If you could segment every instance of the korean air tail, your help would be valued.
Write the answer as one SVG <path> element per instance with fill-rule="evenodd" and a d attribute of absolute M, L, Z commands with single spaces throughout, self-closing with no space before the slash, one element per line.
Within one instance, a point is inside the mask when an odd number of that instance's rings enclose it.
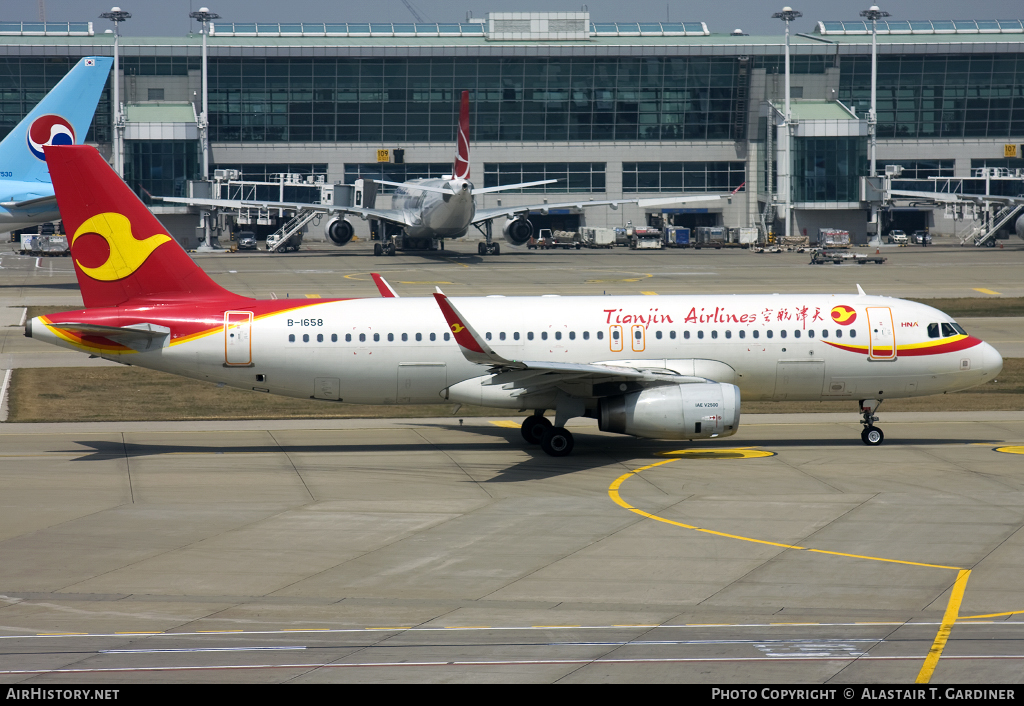
<path fill-rule="evenodd" d="M 220 287 L 196 264 L 141 201 L 115 173 L 94 147 L 73 146 L 46 146 L 44 150 L 64 226 L 71 240 L 71 252 L 85 307 L 113 307 L 129 302 L 140 304 L 181 303 L 182 299 L 194 298 L 210 301 L 240 300 L 245 299 Z"/>
<path fill-rule="evenodd" d="M 457 152 L 453 167 L 453 177 L 459 179 L 470 179 L 469 149 L 470 133 L 469 110 L 469 91 L 462 91 L 457 140 Z"/>
<path fill-rule="evenodd" d="M 113 62 L 111 57 L 87 57 L 80 60 L 67 74 L 0 143 L 0 169 L 10 173 L 9 180 L 21 182 L 50 182 L 44 151 L 44 146 L 80 144 L 84 141 Z"/>

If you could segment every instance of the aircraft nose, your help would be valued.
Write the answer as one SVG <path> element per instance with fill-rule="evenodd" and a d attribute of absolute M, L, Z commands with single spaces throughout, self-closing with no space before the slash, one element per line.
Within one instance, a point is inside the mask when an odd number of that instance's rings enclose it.
<path fill-rule="evenodd" d="M 994 347 L 987 343 L 982 343 L 982 368 L 984 381 L 994 379 L 1002 369 L 1003 365 L 1003 360 L 1001 354 Z"/>

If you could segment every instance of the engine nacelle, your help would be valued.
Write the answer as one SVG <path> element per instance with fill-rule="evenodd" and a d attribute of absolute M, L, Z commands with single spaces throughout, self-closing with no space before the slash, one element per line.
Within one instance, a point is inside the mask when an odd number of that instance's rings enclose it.
<path fill-rule="evenodd" d="M 599 405 L 599 428 L 603 431 L 632 435 L 636 437 L 679 440 L 731 436 L 738 430 L 740 414 L 740 392 L 737 386 L 726 383 L 707 382 L 654 387 L 614 397 L 602 398 Z"/>
<path fill-rule="evenodd" d="M 1024 215 L 1021 215 L 1017 220 L 1015 224 L 1015 232 L 1018 238 L 1024 239 Z"/>
<path fill-rule="evenodd" d="M 518 217 L 518 218 L 507 220 L 502 230 L 504 238 L 512 245 L 520 246 L 526 244 L 533 235 L 534 231 L 532 223 L 525 217 Z"/>
<path fill-rule="evenodd" d="M 335 246 L 344 246 L 354 237 L 354 227 L 351 222 L 344 218 L 335 217 L 328 221 L 325 227 L 325 234 Z"/>

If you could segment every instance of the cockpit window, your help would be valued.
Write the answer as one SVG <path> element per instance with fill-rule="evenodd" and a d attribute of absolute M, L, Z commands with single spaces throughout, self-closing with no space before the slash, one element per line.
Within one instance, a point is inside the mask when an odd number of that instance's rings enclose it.
<path fill-rule="evenodd" d="M 941 323 L 943 337 L 947 337 L 957 335 L 957 331 L 953 324 L 945 323 Z"/>
<path fill-rule="evenodd" d="M 940 338 L 940 325 L 937 323 L 931 323 L 927 325 L 927 333 L 929 338 Z"/>
<path fill-rule="evenodd" d="M 952 327 L 958 334 L 963 335 L 967 335 L 965 330 L 960 326 L 956 323 L 955 322 L 950 324 Z"/>

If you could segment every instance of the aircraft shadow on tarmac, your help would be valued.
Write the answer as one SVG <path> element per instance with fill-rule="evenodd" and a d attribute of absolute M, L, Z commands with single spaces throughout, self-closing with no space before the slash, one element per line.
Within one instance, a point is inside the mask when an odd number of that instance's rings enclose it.
<path fill-rule="evenodd" d="M 32 289 L 48 289 L 75 290 L 76 292 L 80 289 L 77 282 L 50 282 L 35 284 L 4 283 L 0 284 L 0 288 L 8 288 L 15 289 L 19 288 Z M 69 276 L 73 274 L 72 272 L 66 272 Z M 73 305 L 68 305 L 70 310 Z M 63 271 L 61 274 L 65 274 Z"/>
<path fill-rule="evenodd" d="M 377 444 L 259 445 L 190 445 L 129 443 L 116 441 L 86 440 L 75 442 L 80 448 L 59 450 L 54 453 L 82 453 L 75 461 L 91 461 L 141 458 L 168 455 L 207 455 L 320 453 L 331 454 L 379 453 L 385 449 L 404 454 L 426 452 L 454 453 L 508 451 L 495 446 L 494 439 L 501 438 L 509 442 L 509 446 L 530 456 L 501 469 L 494 469 L 497 474 L 485 482 L 518 482 L 569 474 L 616 464 L 636 466 L 646 459 L 654 461 L 672 457 L 661 455 L 682 449 L 721 450 L 738 447 L 756 447 L 769 451 L 823 447 L 862 448 L 865 452 L 878 453 L 878 449 L 868 449 L 857 439 L 750 439 L 703 442 L 659 441 L 620 437 L 578 434 L 573 455 L 562 458 L 551 458 L 537 446 L 524 444 L 518 429 L 477 427 L 460 427 L 453 424 L 423 424 L 417 425 L 465 431 L 491 438 L 486 442 L 426 442 Z M 989 439 L 966 438 L 888 439 L 884 447 L 947 446 L 996 443 Z"/>

